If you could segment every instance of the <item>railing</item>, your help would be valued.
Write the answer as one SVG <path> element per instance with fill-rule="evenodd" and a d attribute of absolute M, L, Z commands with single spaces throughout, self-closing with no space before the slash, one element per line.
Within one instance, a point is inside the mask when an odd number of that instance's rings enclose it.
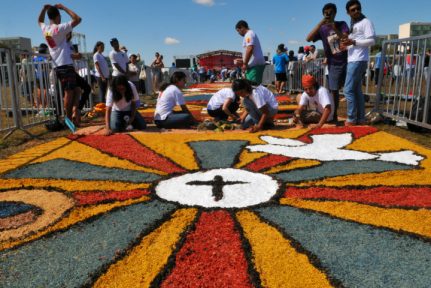
<path fill-rule="evenodd" d="M 28 131 L 28 128 L 45 123 L 58 117 L 63 116 L 63 92 L 49 61 L 49 55 L 31 53 L 4 48 L 0 48 L 0 132 L 6 133 L 3 138 L 7 137 L 16 130 L 21 130 L 31 135 Z M 75 63 L 78 68 L 88 68 L 88 62 L 84 60 Z M 91 96 L 90 100 L 84 109 L 90 109 L 94 104 Z M 90 75 L 88 75 L 88 81 L 90 84 Z"/>
<path fill-rule="evenodd" d="M 431 129 L 431 114 L 430 110 L 431 100 L 430 88 L 431 84 L 431 72 L 429 64 L 429 53 L 431 45 L 431 35 L 424 35 L 424 36 L 395 40 L 386 41 L 383 43 L 382 60 L 382 67 L 386 65 L 387 69 L 380 69 L 378 77 L 377 98 L 375 110 L 390 118 L 407 122 L 409 128 L 420 127 Z"/>

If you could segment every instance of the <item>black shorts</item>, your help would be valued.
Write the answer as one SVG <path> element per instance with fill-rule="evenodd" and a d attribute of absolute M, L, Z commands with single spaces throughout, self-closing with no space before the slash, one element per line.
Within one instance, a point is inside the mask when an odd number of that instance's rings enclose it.
<path fill-rule="evenodd" d="M 63 91 L 70 90 L 74 90 L 77 86 L 76 72 L 73 66 L 74 65 L 63 65 L 65 66 L 60 66 L 55 68 L 55 70 L 57 77 L 60 81 L 62 86 Z"/>
<path fill-rule="evenodd" d="M 275 73 L 276 77 L 276 81 L 285 82 L 287 81 L 287 74 L 285 73 Z"/>

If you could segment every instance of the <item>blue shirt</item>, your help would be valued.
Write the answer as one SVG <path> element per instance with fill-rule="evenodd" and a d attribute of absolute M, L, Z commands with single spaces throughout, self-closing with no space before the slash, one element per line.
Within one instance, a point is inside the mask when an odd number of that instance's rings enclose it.
<path fill-rule="evenodd" d="M 273 56 L 273 63 L 275 66 L 275 73 L 286 73 L 286 64 L 288 64 L 289 60 L 287 54 L 285 53 L 281 53 L 283 54 L 277 54 Z"/>
<path fill-rule="evenodd" d="M 382 61 L 381 52 L 378 52 L 375 56 L 375 69 L 381 69 L 382 67 Z"/>

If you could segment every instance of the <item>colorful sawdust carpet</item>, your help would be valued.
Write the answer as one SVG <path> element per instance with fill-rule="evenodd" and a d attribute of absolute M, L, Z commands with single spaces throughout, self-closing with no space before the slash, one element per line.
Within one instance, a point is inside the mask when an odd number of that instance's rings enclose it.
<path fill-rule="evenodd" d="M 78 138 L 64 138 L 26 150 L 0 162 L 0 287 L 72 287 L 83 286 L 106 287 L 350 287 L 429 287 L 431 278 L 431 151 L 408 141 L 369 127 L 339 127 L 314 130 L 267 131 L 259 134 L 241 133 L 139 133 L 113 135 L 109 137 L 92 135 Z"/>
<path fill-rule="evenodd" d="M 208 118 L 212 118 L 206 113 L 206 107 L 213 94 L 220 90 L 220 89 L 230 87 L 232 83 L 226 82 L 221 82 L 219 83 L 205 83 L 193 84 L 188 88 L 183 90 L 185 101 L 189 110 L 197 120 L 202 121 Z M 292 103 L 292 97 L 285 95 L 276 95 L 276 98 L 279 104 L 279 110 L 277 114 L 274 118 L 277 119 L 286 119 L 291 117 L 293 111 L 298 108 L 297 104 Z M 146 122 L 152 123 L 154 119 L 154 115 L 155 107 L 147 107 L 149 108 L 139 109 L 140 114 L 145 118 Z M 177 106 L 175 111 L 182 111 Z"/>

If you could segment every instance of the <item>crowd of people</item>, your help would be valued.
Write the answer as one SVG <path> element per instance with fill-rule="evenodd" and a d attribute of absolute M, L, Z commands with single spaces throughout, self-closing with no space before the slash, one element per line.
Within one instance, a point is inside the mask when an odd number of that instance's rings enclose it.
<path fill-rule="evenodd" d="M 350 28 L 345 21 L 335 21 L 337 10 L 336 4 L 328 3 L 322 9 L 323 18 L 306 37 L 308 41 L 322 41 L 328 67 L 329 89 L 320 86 L 313 75 L 303 75 L 302 80 L 303 92 L 298 99 L 299 108 L 295 111 L 293 121 L 301 125 L 309 124 L 313 127 L 321 127 L 324 123 L 338 120 L 339 90 L 344 86 L 347 103 L 347 126 L 365 124 L 365 103 L 362 91 L 362 76 L 367 68 L 369 47 L 375 44 L 375 34 L 372 22 L 362 14 L 361 3 L 357 0 L 349 0 L 346 5 L 346 10 L 351 19 Z M 246 21 L 241 20 L 234 26 L 239 35 L 243 37 L 243 57 L 234 61 L 237 68 L 231 71 L 224 67 L 220 73 L 223 80 L 232 78 L 231 88 L 224 88 L 213 95 L 207 106 L 208 114 L 218 120 L 237 122 L 244 129 L 255 132 L 272 127 L 274 117 L 278 110 L 278 102 L 273 93 L 261 84 L 266 63 L 257 34 L 251 29 Z M 126 47 L 120 47 L 118 39 L 113 38 L 109 41 L 112 49 L 108 55 L 112 66 L 112 76 L 107 62 L 103 54 L 105 46 L 102 41 L 97 42 L 94 49 L 95 76 L 98 84 L 101 101 L 106 102 L 106 135 L 125 130 L 146 128 L 146 122 L 136 110 L 139 106 L 139 98 L 138 91 L 141 85 L 139 80 L 143 78 L 141 68 L 137 64 L 141 56 L 134 54 L 128 55 Z M 73 65 L 75 55 L 70 42 L 70 32 L 81 22 L 81 18 L 75 13 L 61 4 L 44 6 L 39 17 L 39 24 L 45 37 L 56 76 L 60 80 L 64 93 L 65 114 L 75 125 L 79 125 L 79 103 L 87 100 L 81 94 L 83 89 Z M 162 83 L 163 56 L 157 53 L 152 64 L 152 84 L 154 91 L 158 95 L 154 117 L 155 124 L 160 128 L 184 128 L 196 125 L 197 121 L 187 107 L 182 90 L 186 84 L 186 73 L 179 71 L 174 72 L 167 83 Z M 287 80 L 286 71 L 297 61 L 311 62 L 317 58 L 317 51 L 314 44 L 299 50 L 297 56 L 280 44 L 272 60 L 275 67 L 277 93 L 282 93 Z M 203 69 L 196 69 L 193 79 L 207 79 L 211 81 L 213 76 Z M 64 10 L 71 18 L 70 22 L 61 23 L 60 10 Z M 244 109 L 242 114 L 237 114 L 241 103 Z M 51 23 L 44 24 L 46 13 Z M 179 112 L 174 111 L 175 106 L 182 108 Z"/>

